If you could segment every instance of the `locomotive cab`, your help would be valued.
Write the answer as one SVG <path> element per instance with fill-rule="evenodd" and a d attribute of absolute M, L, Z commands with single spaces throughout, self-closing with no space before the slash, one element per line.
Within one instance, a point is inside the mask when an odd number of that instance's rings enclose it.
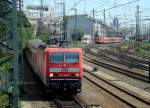
<path fill-rule="evenodd" d="M 82 53 L 81 49 L 73 48 L 75 49 L 60 48 L 56 48 L 54 49 L 48 49 L 47 52 L 47 72 L 48 86 L 53 89 L 58 90 L 68 90 L 72 92 L 80 92 L 81 90 L 81 79 L 83 70 L 82 67 Z"/>

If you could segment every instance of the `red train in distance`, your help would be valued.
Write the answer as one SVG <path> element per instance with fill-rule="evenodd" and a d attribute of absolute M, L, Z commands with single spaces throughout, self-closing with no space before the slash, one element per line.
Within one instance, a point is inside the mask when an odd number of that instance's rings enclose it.
<path fill-rule="evenodd" d="M 48 46 L 40 40 L 38 39 L 33 39 L 35 40 L 30 40 L 27 44 L 26 50 L 25 51 L 26 57 L 29 63 L 33 69 L 36 75 L 41 79 L 45 86 L 54 91 L 66 91 L 70 93 L 76 94 L 80 92 L 81 90 L 82 81 L 83 69 L 82 65 L 83 61 L 83 59 L 82 50 L 79 48 L 59 48 L 55 46 Z"/>
<path fill-rule="evenodd" d="M 111 43 L 122 43 L 123 42 L 123 38 L 119 37 L 99 37 L 95 38 L 95 43 L 106 43 L 104 44 Z"/>

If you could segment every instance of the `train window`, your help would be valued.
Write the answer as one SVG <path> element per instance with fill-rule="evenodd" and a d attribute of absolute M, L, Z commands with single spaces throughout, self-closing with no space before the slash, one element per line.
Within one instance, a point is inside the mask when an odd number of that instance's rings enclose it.
<path fill-rule="evenodd" d="M 78 63 L 79 61 L 79 54 L 77 53 L 65 53 L 65 62 L 68 63 Z"/>
<path fill-rule="evenodd" d="M 64 53 L 57 52 L 53 52 L 55 53 L 51 53 L 49 56 L 51 64 L 52 63 L 64 63 Z"/>
<path fill-rule="evenodd" d="M 50 54 L 49 57 L 51 63 L 78 63 L 79 61 L 79 54 L 78 53 L 74 53 L 66 52 L 67 53 L 61 52 L 54 52 Z"/>

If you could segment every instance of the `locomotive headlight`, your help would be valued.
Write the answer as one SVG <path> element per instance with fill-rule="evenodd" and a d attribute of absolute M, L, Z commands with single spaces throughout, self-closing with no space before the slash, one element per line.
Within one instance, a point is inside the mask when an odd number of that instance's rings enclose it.
<path fill-rule="evenodd" d="M 53 73 L 50 73 L 49 76 L 52 77 L 53 77 Z"/>
<path fill-rule="evenodd" d="M 76 77 L 79 77 L 81 75 L 78 73 L 76 73 Z"/>
<path fill-rule="evenodd" d="M 80 68 L 68 68 L 68 72 L 80 72 Z"/>

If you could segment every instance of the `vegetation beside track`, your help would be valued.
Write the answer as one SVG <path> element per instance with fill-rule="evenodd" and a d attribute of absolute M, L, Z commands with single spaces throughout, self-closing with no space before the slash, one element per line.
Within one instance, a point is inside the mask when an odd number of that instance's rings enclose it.
<path fill-rule="evenodd" d="M 83 44 L 79 41 L 76 41 L 72 42 L 73 46 L 76 47 L 81 47 L 82 45 Z"/>
<path fill-rule="evenodd" d="M 8 70 L 12 68 L 12 66 L 10 62 L 6 62 L 5 64 L 0 65 L 0 70 L 3 70 L 3 72 L 7 72 Z"/>
<path fill-rule="evenodd" d="M 43 40 L 45 43 L 48 39 L 49 41 L 49 39 L 51 35 L 51 34 L 47 32 L 42 34 L 41 34 L 36 37 L 35 38 Z"/>
<path fill-rule="evenodd" d="M 140 47 L 135 49 L 135 52 L 139 55 L 150 58 L 150 43 L 147 43 L 140 46 Z"/>
<path fill-rule="evenodd" d="M 135 47 L 134 43 L 127 43 L 123 44 L 121 46 L 117 46 L 117 50 L 122 51 L 129 52 L 135 54 L 135 55 L 147 58 L 150 58 L 150 43 L 141 43 L 139 47 Z"/>
<path fill-rule="evenodd" d="M 5 17 L 6 23 L 3 23 L 3 21 L 0 21 L 0 108 L 9 108 L 9 97 L 10 99 L 9 95 L 1 90 L 4 88 L 1 86 L 7 84 L 3 81 L 5 78 L 5 77 L 12 67 L 12 60 L 11 62 L 12 54 L 11 50 L 12 48 L 12 41 L 13 25 L 13 19 L 12 21 L 13 16 L 11 12 L 9 14 L 8 11 L 9 9 L 10 11 L 12 7 L 10 6 L 9 5 L 6 0 L 2 0 L 1 3 L 2 5 L 3 3 L 5 4 L 4 6 L 8 5 L 7 8 L 8 10 L 0 10 L 0 15 L 4 16 L 3 13 L 8 13 Z M 25 46 L 26 41 L 27 41 L 33 37 L 33 35 L 31 31 L 31 25 L 29 21 L 23 12 L 21 12 L 17 11 L 17 31 L 19 42 L 20 48 L 19 50 Z"/>
<path fill-rule="evenodd" d="M 0 108 L 9 108 L 9 96 L 6 94 L 0 91 Z"/>

